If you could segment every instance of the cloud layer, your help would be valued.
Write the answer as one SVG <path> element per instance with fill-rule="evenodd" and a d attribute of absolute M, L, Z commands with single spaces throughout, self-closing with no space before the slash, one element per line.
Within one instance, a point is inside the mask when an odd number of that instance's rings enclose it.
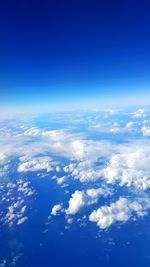
<path fill-rule="evenodd" d="M 28 208 L 26 201 L 27 198 L 32 198 L 35 192 L 31 185 L 30 176 L 33 172 L 37 179 L 48 177 L 56 182 L 56 184 L 62 191 L 65 199 L 61 199 L 52 206 L 50 212 L 53 218 L 57 215 L 64 216 L 67 223 L 71 225 L 75 220 L 72 218 L 77 218 L 77 220 L 89 220 L 96 223 L 101 229 L 105 229 L 111 226 L 113 223 L 126 222 L 134 216 L 139 217 L 144 216 L 150 207 L 149 203 L 150 175 L 150 140 L 149 110 L 141 108 L 132 112 L 125 112 L 110 110 L 97 111 L 89 113 L 71 114 L 57 114 L 55 118 L 56 125 L 61 123 L 61 127 L 56 127 L 52 124 L 50 127 L 42 128 L 32 117 L 32 120 L 11 120 L 7 125 L 2 122 L 0 134 L 1 140 L 0 165 L 0 174 L 2 201 L 7 202 L 7 209 L 1 213 L 1 221 L 10 226 L 23 224 L 28 218 L 27 212 Z M 12 193 L 16 191 L 16 198 Z M 18 177 L 11 180 L 14 175 Z"/>

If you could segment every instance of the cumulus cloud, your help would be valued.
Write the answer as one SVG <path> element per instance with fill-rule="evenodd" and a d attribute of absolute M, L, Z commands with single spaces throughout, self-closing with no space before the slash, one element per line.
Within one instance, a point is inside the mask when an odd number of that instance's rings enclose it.
<path fill-rule="evenodd" d="M 75 162 L 76 163 L 71 163 L 63 168 L 64 172 L 69 173 L 76 179 L 78 179 L 82 182 L 96 181 L 98 179 L 102 177 L 102 166 L 112 153 L 113 149 L 113 145 L 109 142 L 105 141 L 94 141 L 90 140 L 86 142 L 85 143 L 85 152 L 81 159 Z"/>
<path fill-rule="evenodd" d="M 7 225 L 12 226 L 24 223 L 28 218 L 26 215 L 27 210 L 29 205 L 27 199 L 29 199 L 35 192 L 31 186 L 30 181 L 20 179 L 14 183 L 10 182 L 9 182 L 5 184 L 1 188 L 1 203 L 4 203 L 4 208 L 0 214 L 0 221 Z"/>
<path fill-rule="evenodd" d="M 58 185 L 64 186 L 67 180 L 68 189 L 63 191 L 68 194 L 73 182 L 77 187 L 67 203 L 57 204 L 52 208 L 51 215 L 56 215 L 60 212 L 64 212 L 65 217 L 76 214 L 88 206 L 98 203 L 100 198 L 111 194 L 111 190 L 106 189 L 115 185 L 125 187 L 127 192 L 130 192 L 133 197 L 134 209 L 129 200 L 125 198 L 121 198 L 115 203 L 100 208 L 100 212 L 104 218 L 100 217 L 100 227 L 107 227 L 117 221 L 125 221 L 132 217 L 133 212 L 138 215 L 143 213 L 143 204 L 134 198 L 133 192 L 140 194 L 150 188 L 150 145 L 148 138 L 150 131 L 147 120 L 142 119 L 149 115 L 142 108 L 132 114 L 132 120 L 127 112 L 123 118 L 118 117 L 114 111 L 89 113 L 75 115 L 75 120 L 74 122 L 70 114 L 67 118 L 67 127 L 71 130 L 61 129 L 57 129 L 50 130 L 34 127 L 28 125 L 22 126 L 11 125 L 10 129 L 0 131 L 1 142 L 0 165 L 0 176 L 4 177 L 4 173 L 8 173 L 14 171 L 19 171 L 17 175 L 23 177 L 25 172 L 40 172 L 36 175 L 47 175 L 47 173 L 53 171 L 52 175 L 55 179 Z M 15 183 L 11 182 L 7 183 L 7 193 L 3 192 L 2 200 L 9 203 L 5 218 L 5 222 L 19 224 L 25 222 L 23 218 L 27 218 L 26 213 L 28 206 L 23 201 L 20 206 L 19 201 L 25 199 L 35 193 L 29 181 L 21 179 Z M 15 198 L 12 194 L 13 190 L 21 199 Z M 121 195 L 120 191 L 119 190 L 113 194 Z M 90 218 L 96 218 L 97 214 L 95 215 L 90 215 Z M 14 161 L 18 163 L 13 165 L 13 167 L 9 168 Z M 137 141 L 133 141 L 134 133 L 136 137 Z M 104 214 L 107 209 L 108 217 Z M 78 179 L 75 183 L 72 179 Z M 67 206 L 66 211 L 62 208 Z M 117 134 L 115 138 L 113 133 Z M 82 182 L 81 188 L 79 182 Z"/>
<path fill-rule="evenodd" d="M 150 199 L 146 199 L 136 200 L 132 202 L 126 198 L 120 197 L 120 199 L 115 202 L 110 204 L 110 206 L 105 205 L 96 210 L 95 210 L 90 214 L 89 219 L 89 220 L 96 223 L 101 229 L 105 229 L 109 227 L 114 223 L 119 222 L 125 222 L 134 214 L 141 216 L 145 215 L 145 212 L 147 208 L 150 208 Z"/>
<path fill-rule="evenodd" d="M 6 156 L 2 153 L 0 153 L 0 163 L 4 163 L 5 162 Z"/>
<path fill-rule="evenodd" d="M 104 178 L 108 184 L 115 183 L 119 184 L 121 186 L 129 186 L 127 187 L 133 186 L 140 190 L 145 190 L 150 187 L 150 147 L 143 143 L 141 145 L 137 143 L 138 144 L 124 145 L 118 146 L 118 152 L 112 156 L 108 162 L 106 167 L 103 170 L 103 176 Z"/>
<path fill-rule="evenodd" d="M 27 217 L 22 217 L 22 216 L 25 212 L 27 207 L 26 205 L 22 206 L 22 205 L 24 202 L 24 200 L 17 200 L 16 202 L 11 204 L 8 208 L 8 211 L 5 217 L 5 223 L 9 223 L 10 227 L 17 219 L 17 224 L 22 224 L 26 219 L 27 221 Z"/>
<path fill-rule="evenodd" d="M 133 130 L 134 124 L 134 122 L 133 121 L 129 121 L 128 123 L 127 121 L 125 128 L 128 130 Z"/>
<path fill-rule="evenodd" d="M 72 198 L 70 198 L 69 202 L 69 206 L 67 210 L 66 211 L 67 214 L 73 215 L 77 213 L 85 204 L 86 199 L 85 201 L 86 196 L 84 192 L 77 190 L 72 194 Z"/>
<path fill-rule="evenodd" d="M 121 132 L 122 129 L 120 127 L 118 122 L 116 122 L 112 125 L 114 126 L 110 129 L 110 132 L 115 133 Z"/>
<path fill-rule="evenodd" d="M 18 226 L 19 225 L 25 222 L 28 218 L 29 217 L 24 217 L 20 218 L 17 222 Z"/>
<path fill-rule="evenodd" d="M 73 222 L 73 218 L 68 218 L 67 221 L 68 224 L 72 224 Z"/>
<path fill-rule="evenodd" d="M 72 177 L 76 178 L 74 179 L 78 179 L 82 182 L 86 182 L 95 181 L 101 177 L 102 177 L 102 169 L 100 168 L 94 168 L 93 163 L 93 162 L 85 160 L 78 163 L 70 164 L 64 167 L 64 171 L 68 173 L 71 173 Z"/>
<path fill-rule="evenodd" d="M 36 140 L 40 143 L 40 140 L 43 144 L 44 145 L 46 141 L 46 143 L 49 148 L 51 148 L 52 151 L 66 154 L 66 156 L 69 155 L 67 156 L 81 157 L 84 151 L 84 144 L 83 144 L 81 136 L 78 134 L 73 134 L 68 131 L 64 129 L 54 130 L 43 130 L 36 128 L 29 128 L 29 129 L 25 131 L 22 135 L 28 136 L 31 137 L 37 137 L 41 138 Z"/>
<path fill-rule="evenodd" d="M 144 109 L 139 109 L 133 113 L 132 116 L 135 118 L 144 118 L 148 115 L 146 114 Z"/>
<path fill-rule="evenodd" d="M 32 127 L 30 128 L 23 132 L 25 133 L 22 133 L 26 136 L 37 136 L 41 134 L 43 132 L 38 128 Z"/>
<path fill-rule="evenodd" d="M 108 196 L 106 195 L 110 194 L 110 190 L 102 188 L 98 188 L 96 189 L 92 188 L 85 191 L 81 191 L 77 190 L 73 193 L 71 198 L 69 200 L 69 206 L 67 210 L 66 208 L 66 214 L 73 215 L 74 215 L 80 211 L 83 207 L 91 205 L 97 202 L 99 197 L 102 196 Z"/>
<path fill-rule="evenodd" d="M 31 189 L 30 186 L 30 182 L 29 181 L 27 182 L 22 181 L 24 180 L 20 180 L 19 179 L 18 184 L 19 185 L 17 191 L 23 193 L 24 196 L 30 196 L 34 194 L 35 192 L 32 187 Z"/>
<path fill-rule="evenodd" d="M 31 160 L 24 162 L 21 163 L 18 168 L 18 172 L 24 172 L 33 171 L 31 172 L 36 171 L 36 172 L 39 171 L 44 170 L 48 172 L 52 171 L 53 170 L 52 161 L 51 163 L 51 158 L 47 157 L 42 156 L 44 157 L 40 157 L 32 158 Z"/>
<path fill-rule="evenodd" d="M 150 127 L 146 126 L 143 126 L 142 129 L 143 136 L 150 136 Z"/>
<path fill-rule="evenodd" d="M 52 209 L 51 214 L 52 215 L 56 216 L 57 215 L 60 210 L 61 212 L 62 206 L 62 204 L 56 204 L 58 205 L 54 205 Z"/>
<path fill-rule="evenodd" d="M 57 184 L 61 185 L 65 183 L 67 180 L 67 176 L 63 176 L 59 178 L 57 178 Z"/>
<path fill-rule="evenodd" d="M 73 177 L 80 180 L 82 182 L 91 182 L 104 179 L 108 184 L 112 184 L 116 183 L 122 186 L 133 186 L 139 189 L 146 190 L 150 185 L 150 175 L 149 177 L 150 169 L 150 149 L 149 142 L 139 141 L 141 142 L 129 142 L 122 144 L 118 144 L 114 145 L 106 143 L 107 152 L 103 152 L 102 149 L 103 145 L 99 143 L 95 149 L 95 153 L 93 156 L 94 148 L 87 152 L 84 158 L 80 162 L 71 163 L 63 168 L 64 172 L 69 173 Z"/>

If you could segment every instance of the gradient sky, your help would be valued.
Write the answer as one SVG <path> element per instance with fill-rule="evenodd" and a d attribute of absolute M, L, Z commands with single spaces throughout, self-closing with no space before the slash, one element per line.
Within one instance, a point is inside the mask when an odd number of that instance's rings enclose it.
<path fill-rule="evenodd" d="M 1 1 L 0 11 L 0 104 L 18 106 L 56 104 L 60 105 L 65 103 L 98 101 L 102 99 L 106 99 L 106 104 L 117 99 L 126 99 L 132 102 L 131 99 L 141 99 L 147 103 L 149 98 L 150 78 L 150 1 L 83 1 L 71 3 L 66 1 L 55 2 L 53 1 L 33 1 L 23 0 L 21 1 Z"/>

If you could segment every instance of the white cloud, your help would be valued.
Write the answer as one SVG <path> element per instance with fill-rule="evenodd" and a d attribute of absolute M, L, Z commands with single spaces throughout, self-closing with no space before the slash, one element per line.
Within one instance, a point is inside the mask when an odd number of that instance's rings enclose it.
<path fill-rule="evenodd" d="M 12 189 L 16 187 L 16 184 L 14 183 L 8 182 L 8 184 L 6 186 L 7 188 Z"/>
<path fill-rule="evenodd" d="M 72 198 L 70 198 L 69 202 L 69 206 L 67 210 L 66 209 L 66 214 L 73 215 L 77 213 L 85 204 L 85 200 L 86 202 L 85 197 L 86 197 L 84 192 L 77 190 L 72 194 Z"/>
<path fill-rule="evenodd" d="M 67 176 L 63 176 L 59 178 L 57 178 L 57 184 L 61 185 L 62 184 L 66 182 L 67 180 Z"/>
<path fill-rule="evenodd" d="M 81 187 L 73 193 L 69 200 L 66 211 L 62 208 L 66 203 L 55 205 L 50 213 L 55 216 L 59 212 L 64 212 L 66 217 L 76 214 L 83 208 L 93 204 L 97 203 L 100 198 L 111 193 L 106 191 L 105 185 L 111 188 L 113 184 L 119 186 L 125 186 L 127 191 L 133 196 L 133 203 L 134 207 L 131 208 L 131 203 L 127 203 L 128 212 L 120 213 L 115 217 L 114 222 L 118 220 L 123 221 L 131 217 L 131 212 L 143 215 L 143 210 L 135 211 L 141 203 L 137 203 L 133 194 L 136 190 L 137 195 L 150 188 L 150 143 L 146 137 L 150 136 L 150 131 L 147 120 L 135 120 L 135 118 L 144 118 L 148 115 L 141 109 L 133 113 L 133 121 L 126 117 L 129 113 L 125 113 L 125 118 L 120 119 L 120 116 L 115 118 L 111 116 L 104 118 L 105 113 L 80 114 L 76 117 L 76 121 L 72 121 L 72 117 L 65 118 L 69 130 L 64 129 L 54 130 L 46 130 L 35 127 L 23 127 L 18 130 L 14 127 L 15 130 L 7 130 L 7 134 L 5 137 L 5 129 L 3 129 L 3 135 L 0 131 L 0 137 L 2 137 L 0 159 L 1 174 L 4 178 L 4 173 L 11 173 L 12 167 L 9 170 L 9 165 L 15 160 L 20 161 L 18 167 L 18 175 L 25 176 L 21 173 L 29 171 L 38 171 L 38 177 L 42 177 L 40 170 L 43 176 L 52 170 L 57 173 L 51 174 L 58 184 L 63 186 L 67 180 L 68 190 L 63 191 L 68 193 L 74 179 L 79 179 L 74 184 L 82 183 Z M 32 195 L 35 192 L 28 181 L 18 180 L 17 184 L 10 182 L 7 186 L 8 192 L 3 194 L 2 199 L 10 204 L 7 213 L 7 223 L 16 222 L 26 216 L 26 203 L 19 204 L 17 199 L 12 199 L 11 191 L 16 190 L 16 194 L 22 199 Z M 103 219 L 103 225 L 111 223 L 112 216 L 109 216 L 109 221 L 108 218 Z M 133 141 L 133 129 L 136 134 L 136 140 L 139 133 L 139 141 Z M 114 137 L 111 133 L 118 133 L 118 139 Z M 17 169 L 17 164 L 13 164 L 13 172 Z M 109 205 L 108 210 L 113 209 L 113 206 Z M 82 130 L 85 134 L 77 133 Z M 119 190 L 118 191 L 113 193 L 121 194 Z M 72 129 L 68 122 L 74 127 Z M 145 137 L 142 137 L 141 130 Z M 58 162 L 53 160 L 58 158 Z M 12 205 L 9 201 L 13 200 Z M 122 200 L 118 205 L 125 201 Z M 74 133 L 70 132 L 75 129 Z M 120 132 L 125 134 L 119 135 Z M 102 140 L 103 136 L 104 132 L 104 140 Z M 110 111 L 110 114 L 115 114 Z M 96 188 L 100 186 L 103 188 Z"/>
<path fill-rule="evenodd" d="M 21 216 L 22 218 L 22 216 L 25 212 L 27 207 L 26 205 L 22 206 L 22 205 L 24 202 L 24 200 L 22 199 L 20 200 L 18 200 L 10 205 L 8 208 L 8 211 L 5 217 L 5 223 L 9 223 L 10 226 L 19 218 L 20 223 L 17 222 L 17 224 L 19 224 L 22 222 L 20 221 L 25 222 L 20 219 Z M 25 217 L 26 219 L 28 218 L 26 217 Z"/>
<path fill-rule="evenodd" d="M 118 222 L 126 222 L 131 216 L 135 214 L 139 216 L 141 216 L 145 215 L 145 212 L 147 208 L 150 208 L 150 199 L 142 199 L 141 201 L 139 200 L 131 201 L 126 198 L 120 197 L 120 199 L 115 202 L 110 204 L 110 206 L 106 206 L 106 205 L 92 212 L 89 217 L 89 220 L 96 223 L 101 229 L 104 229 L 110 227 L 113 223 Z"/>
<path fill-rule="evenodd" d="M 79 158 L 83 156 L 85 151 L 85 145 L 82 140 L 76 140 L 71 143 L 72 148 L 72 152 L 76 154 L 74 155 L 77 155 L 78 158 L 79 156 Z"/>
<path fill-rule="evenodd" d="M 31 128 L 30 128 L 25 131 L 24 130 L 24 135 L 27 136 L 36 136 L 41 134 L 43 132 L 38 128 L 33 127 Z"/>
<path fill-rule="evenodd" d="M 97 180 L 102 177 L 102 166 L 106 160 L 108 158 L 109 158 L 112 153 L 114 149 L 112 144 L 110 142 L 102 141 L 94 141 L 90 140 L 86 142 L 85 143 L 85 148 L 84 153 L 81 159 L 77 159 L 79 160 L 74 163 L 71 163 L 63 168 L 64 172 L 69 173 L 76 179 L 78 179 L 82 182 L 96 181 Z M 100 163 L 98 167 L 96 163 Z"/>
<path fill-rule="evenodd" d="M 27 206 L 24 205 L 21 209 L 20 211 L 22 215 L 26 210 Z"/>
<path fill-rule="evenodd" d="M 70 215 L 74 215 L 79 212 L 82 208 L 86 206 L 91 205 L 97 202 L 100 196 L 105 196 L 111 193 L 110 190 L 102 188 L 95 189 L 93 188 L 85 191 L 81 191 L 77 190 L 73 193 L 71 198 L 69 200 L 69 206 L 67 210 L 66 209 L 66 214 Z"/>
<path fill-rule="evenodd" d="M 128 123 L 127 121 L 125 128 L 128 130 L 133 130 L 134 124 L 134 122 L 133 121 L 129 121 Z"/>
<path fill-rule="evenodd" d="M 78 163 L 73 164 L 69 164 L 69 165 L 64 167 L 64 171 L 67 172 L 71 173 L 72 177 L 76 178 L 74 179 L 78 179 L 82 182 L 96 181 L 98 179 L 102 176 L 102 169 L 100 168 L 94 168 L 93 163 L 93 162 L 84 160 Z"/>
<path fill-rule="evenodd" d="M 144 109 L 139 109 L 133 113 L 132 116 L 135 118 L 144 118 L 148 115 L 146 114 Z"/>
<path fill-rule="evenodd" d="M 118 122 L 116 122 L 112 125 L 114 126 L 110 129 L 110 132 L 115 133 L 121 132 L 122 129 L 120 127 Z"/>
<path fill-rule="evenodd" d="M 91 199 L 92 200 L 97 201 L 100 196 L 106 196 L 111 195 L 112 192 L 113 191 L 106 187 L 104 188 L 98 188 L 94 189 L 96 188 L 87 189 L 86 191 L 87 197 L 88 195 Z"/>
<path fill-rule="evenodd" d="M 139 143 L 135 144 L 131 144 L 123 145 L 118 146 L 118 152 L 116 154 L 112 155 L 106 166 L 103 170 L 103 176 L 106 181 L 108 184 L 113 183 L 119 183 L 120 186 L 129 186 L 127 187 L 133 186 L 140 190 L 145 190 L 150 187 L 150 147 L 146 144 L 142 143 L 142 145 Z"/>
<path fill-rule="evenodd" d="M 52 215 L 56 216 L 57 215 L 60 210 L 61 212 L 62 206 L 61 204 L 56 204 L 58 205 L 54 205 L 52 209 L 51 214 Z"/>
<path fill-rule="evenodd" d="M 9 182 L 3 185 L 1 189 L 1 202 L 4 203 L 4 207 L 1 213 L 0 214 L 0 221 L 2 221 L 4 225 L 14 226 L 18 224 L 18 220 L 19 220 L 19 224 L 24 222 L 27 219 L 26 212 L 28 210 L 30 203 L 29 205 L 28 199 L 29 199 L 31 195 L 35 194 L 35 190 L 33 190 L 29 181 L 21 179 L 17 180 L 19 181 L 12 182 L 14 183 Z M 23 217 L 24 219 L 21 218 Z"/>
<path fill-rule="evenodd" d="M 142 129 L 143 136 L 150 136 L 150 127 L 146 126 L 143 126 Z"/>
<path fill-rule="evenodd" d="M 17 223 L 19 225 L 25 222 L 28 218 L 29 217 L 23 217 L 19 219 Z"/>
<path fill-rule="evenodd" d="M 67 221 L 68 224 L 72 224 L 73 222 L 73 218 L 68 218 Z"/>
<path fill-rule="evenodd" d="M 4 155 L 5 154 L 0 152 L 0 164 L 4 163 L 6 158 L 6 156 Z"/>
<path fill-rule="evenodd" d="M 17 191 L 23 193 L 24 196 L 30 196 L 34 194 L 35 193 L 33 189 L 29 187 L 30 183 L 31 182 L 25 182 L 21 180 L 17 183 L 19 184 Z"/>
<path fill-rule="evenodd" d="M 44 156 L 46 157 L 42 156 L 44 157 L 37 157 L 25 162 L 21 163 L 18 168 L 18 172 L 36 171 L 39 171 L 44 170 L 48 172 L 52 171 L 53 170 L 52 161 L 51 163 L 51 158 Z"/>

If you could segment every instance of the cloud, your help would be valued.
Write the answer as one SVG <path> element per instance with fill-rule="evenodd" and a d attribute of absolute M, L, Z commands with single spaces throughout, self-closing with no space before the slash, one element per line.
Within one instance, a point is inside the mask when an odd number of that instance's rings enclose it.
<path fill-rule="evenodd" d="M 135 118 L 144 118 L 148 115 L 146 114 L 144 109 L 139 109 L 133 113 L 132 116 Z"/>
<path fill-rule="evenodd" d="M 77 190 L 73 193 L 71 198 L 69 200 L 69 206 L 66 210 L 66 214 L 70 215 L 74 215 L 80 211 L 83 207 L 91 205 L 97 202 L 100 196 L 106 196 L 110 194 L 111 193 L 110 190 L 102 188 L 98 188 L 96 189 L 92 188 L 85 191 L 81 191 Z"/>
<path fill-rule="evenodd" d="M 133 130 L 133 128 L 135 124 L 133 121 L 129 121 L 128 123 L 127 121 L 125 128 L 128 130 Z"/>
<path fill-rule="evenodd" d="M 22 204 L 25 202 L 22 200 L 17 200 L 16 202 L 12 204 L 8 207 L 8 211 L 5 218 L 5 223 L 9 223 L 10 227 L 17 219 L 17 224 L 21 224 L 22 223 L 26 220 L 28 219 L 27 218 L 28 217 L 22 217 L 22 216 L 25 212 L 27 207 L 26 205 L 22 206 Z M 26 218 L 26 219 L 24 219 L 22 218 Z"/>
<path fill-rule="evenodd" d="M 61 204 L 56 204 L 58 205 L 54 205 L 52 209 L 51 214 L 52 215 L 56 216 L 57 215 L 60 210 L 61 212 L 62 206 Z"/>
<path fill-rule="evenodd" d="M 85 197 L 86 199 L 86 196 L 84 192 L 77 190 L 72 194 L 72 198 L 70 198 L 69 202 L 69 206 L 67 210 L 66 209 L 66 214 L 73 215 L 77 213 L 82 207 L 84 207 L 86 201 Z"/>
<path fill-rule="evenodd" d="M 46 157 L 42 156 L 44 157 L 40 157 L 32 158 L 31 160 L 21 163 L 18 168 L 18 172 L 37 171 L 35 172 L 39 171 L 44 170 L 48 172 L 52 171 L 53 170 L 52 161 L 51 163 L 51 158 L 44 156 Z"/>
<path fill-rule="evenodd" d="M 116 154 L 112 155 L 106 166 L 103 170 L 103 177 L 109 185 L 110 184 L 118 184 L 121 186 L 125 186 L 129 187 L 132 186 L 140 190 L 145 190 L 150 187 L 150 146 L 146 143 L 134 143 L 122 145 L 118 146 L 118 151 L 116 151 Z"/>
<path fill-rule="evenodd" d="M 5 162 L 6 156 L 2 153 L 0 153 L 0 162 L 1 164 Z"/>
<path fill-rule="evenodd" d="M 59 178 L 57 178 L 57 184 L 61 185 L 65 183 L 67 180 L 67 176 L 63 176 Z"/>
<path fill-rule="evenodd" d="M 73 222 L 73 218 L 68 218 L 67 221 L 68 224 L 72 224 Z"/>
<path fill-rule="evenodd" d="M 42 131 L 38 128 L 32 127 L 30 128 L 23 132 L 25 133 L 22 133 L 26 136 L 37 136 L 42 134 Z"/>
<path fill-rule="evenodd" d="M 35 190 L 33 190 L 29 181 L 20 179 L 14 183 L 11 182 L 5 183 L 1 189 L 1 203 L 4 203 L 4 210 L 3 208 L 1 215 L 0 213 L 1 218 L 0 219 L 3 223 L 5 225 L 13 226 L 24 223 L 28 218 L 26 215 L 26 213 L 29 207 L 29 204 L 27 200 L 28 199 L 33 195 L 35 194 Z"/>
<path fill-rule="evenodd" d="M 122 129 L 120 127 L 118 122 L 116 122 L 112 125 L 114 126 L 110 129 L 110 132 L 115 133 L 121 132 Z"/>
<path fill-rule="evenodd" d="M 106 143 L 96 142 L 89 149 L 87 144 L 87 152 L 81 161 L 73 163 L 71 163 L 63 168 L 64 172 L 71 175 L 74 179 L 78 179 L 82 182 L 93 182 L 99 180 L 105 180 L 109 184 L 119 184 L 120 186 L 135 187 L 140 190 L 145 190 L 150 187 L 150 175 L 149 177 L 150 169 L 150 146 L 149 141 L 138 141 L 136 142 L 132 141 L 121 144 L 116 144 Z M 105 151 L 103 151 L 103 146 L 105 147 Z"/>
<path fill-rule="evenodd" d="M 19 180 L 18 183 L 19 187 L 18 185 L 18 190 L 16 191 L 23 193 L 24 196 L 30 196 L 34 194 L 36 192 L 31 188 L 29 187 L 30 183 L 31 182 L 24 182 L 23 180 Z"/>
<path fill-rule="evenodd" d="M 142 129 L 143 136 L 150 136 L 150 127 L 146 126 L 143 126 Z"/>
<path fill-rule="evenodd" d="M 108 218 L 105 214 L 100 220 L 100 226 L 110 225 L 114 222 L 119 221 L 125 221 L 132 217 L 132 214 L 143 215 L 143 205 L 134 194 L 139 195 L 150 188 L 150 141 L 148 140 L 149 132 L 148 120 L 143 120 L 148 114 L 142 108 L 133 113 L 121 113 L 117 118 L 117 114 L 111 111 L 106 113 L 102 112 L 78 114 L 74 115 L 68 114 L 64 120 L 62 113 L 58 121 L 65 122 L 65 129 L 49 130 L 31 126 L 37 124 L 29 121 L 24 124 L 16 121 L 10 123 L 10 127 L 3 127 L 0 133 L 1 141 L 0 166 L 0 175 L 5 181 L 6 173 L 9 177 L 6 191 L 2 195 L 2 200 L 7 203 L 7 211 L 4 217 L 5 223 L 17 225 L 19 220 L 24 221 L 28 207 L 26 202 L 26 198 L 35 194 L 34 190 L 31 186 L 31 182 L 18 178 L 17 183 L 11 182 L 12 173 L 18 171 L 17 177 L 26 175 L 26 172 L 38 172 L 37 177 L 43 177 L 53 171 L 52 176 L 63 191 L 64 195 L 66 192 L 70 197 L 66 204 L 66 197 L 64 203 L 58 204 L 52 208 L 51 215 L 56 215 L 63 212 L 66 219 L 78 213 L 87 212 L 87 207 L 91 205 L 99 205 L 100 200 L 106 201 L 105 196 L 111 196 L 111 187 L 115 188 L 113 192 L 114 198 L 120 196 L 119 202 L 100 207 L 101 212 L 107 210 Z M 120 187 L 125 187 L 125 191 L 131 195 L 134 205 L 134 209 L 130 200 L 122 196 L 122 190 L 118 189 Z M 73 195 L 69 195 L 72 190 L 72 184 L 74 189 Z M 135 209 L 142 206 L 142 210 L 135 211 Z M 67 190 L 63 189 L 67 182 Z M 11 192 L 15 192 L 16 196 L 14 197 Z M 122 212 L 118 209 L 122 205 Z M 24 201 L 19 205 L 20 200 Z M 117 215 L 116 209 L 120 215 Z M 124 207 L 127 206 L 127 211 Z"/>
<path fill-rule="evenodd" d="M 93 211 L 90 215 L 89 218 L 89 220 L 96 223 L 101 229 L 105 229 L 109 227 L 114 223 L 119 222 L 126 222 L 134 214 L 140 216 L 144 216 L 147 208 L 150 208 L 150 199 L 143 199 L 136 201 L 137 200 L 131 201 L 126 198 L 120 197 L 120 199 L 115 202 L 110 204 L 110 206 L 105 205 L 98 209 Z"/>
<path fill-rule="evenodd" d="M 25 222 L 28 218 L 29 217 L 23 217 L 19 219 L 17 223 L 19 225 Z"/>
<path fill-rule="evenodd" d="M 71 163 L 63 168 L 64 172 L 69 174 L 76 179 L 78 179 L 82 182 L 86 182 L 95 181 L 101 178 L 103 174 L 102 171 L 102 166 L 112 153 L 113 149 L 113 145 L 109 142 L 105 141 L 94 141 L 90 140 L 90 141 L 85 142 L 85 152 L 81 159 L 75 162 L 76 163 Z"/>

